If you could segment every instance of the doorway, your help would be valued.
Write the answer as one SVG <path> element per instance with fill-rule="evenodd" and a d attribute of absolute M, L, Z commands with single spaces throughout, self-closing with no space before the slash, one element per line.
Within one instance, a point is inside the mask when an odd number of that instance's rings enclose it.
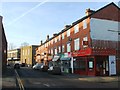
<path fill-rule="evenodd" d="M 109 68 L 108 61 L 108 56 L 97 56 L 96 59 L 96 75 L 99 76 L 108 76 L 109 75 L 109 71 L 108 66 Z"/>

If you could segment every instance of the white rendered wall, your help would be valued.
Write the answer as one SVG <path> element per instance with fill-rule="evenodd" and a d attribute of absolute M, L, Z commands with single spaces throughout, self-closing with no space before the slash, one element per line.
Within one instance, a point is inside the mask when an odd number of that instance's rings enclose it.
<path fill-rule="evenodd" d="M 101 40 L 105 40 L 118 41 L 118 32 L 107 31 L 109 30 L 118 31 L 118 22 L 117 21 L 105 20 L 101 19 L 91 18 L 90 23 L 90 29 L 91 33 L 90 31 L 91 37 L 92 39 Z M 120 22 L 119 23 L 120 25 Z"/>

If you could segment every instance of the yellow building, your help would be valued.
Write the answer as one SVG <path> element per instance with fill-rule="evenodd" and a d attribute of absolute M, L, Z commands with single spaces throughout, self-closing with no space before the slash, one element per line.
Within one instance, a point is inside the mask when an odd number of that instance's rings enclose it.
<path fill-rule="evenodd" d="M 30 45 L 32 46 L 27 46 L 21 47 L 21 55 L 20 62 L 23 63 L 24 63 L 28 66 L 32 66 L 36 63 L 34 59 L 35 51 L 35 49 L 39 46 L 35 45 Z"/>

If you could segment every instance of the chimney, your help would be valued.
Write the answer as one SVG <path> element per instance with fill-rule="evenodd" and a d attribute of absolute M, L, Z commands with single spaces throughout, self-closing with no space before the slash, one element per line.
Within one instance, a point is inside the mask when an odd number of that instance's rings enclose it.
<path fill-rule="evenodd" d="M 71 26 L 72 25 L 65 25 L 64 29 L 65 29 Z"/>
<path fill-rule="evenodd" d="M 55 33 L 54 32 L 53 37 L 57 36 L 57 33 Z"/>
<path fill-rule="evenodd" d="M 41 46 L 42 44 L 42 39 L 40 44 Z"/>
<path fill-rule="evenodd" d="M 49 35 L 47 35 L 47 42 L 49 39 Z"/>
<path fill-rule="evenodd" d="M 89 7 L 88 10 L 87 8 L 85 14 L 86 12 L 86 16 L 87 16 L 93 13 L 94 12 L 96 11 L 90 9 Z"/>

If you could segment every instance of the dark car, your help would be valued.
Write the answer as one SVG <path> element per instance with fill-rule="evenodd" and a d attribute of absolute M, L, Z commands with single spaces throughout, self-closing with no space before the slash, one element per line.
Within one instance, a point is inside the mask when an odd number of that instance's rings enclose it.
<path fill-rule="evenodd" d="M 20 69 L 20 64 L 19 63 L 15 63 L 14 65 L 14 69 Z"/>
<path fill-rule="evenodd" d="M 59 75 L 63 74 L 61 72 L 61 68 L 57 66 L 51 66 L 50 68 L 49 66 L 48 73 L 50 74 L 54 74 Z"/>
<path fill-rule="evenodd" d="M 42 64 L 41 69 L 43 72 L 47 72 L 49 67 L 44 65 L 43 66 Z"/>
<path fill-rule="evenodd" d="M 25 67 L 26 65 L 27 64 L 23 63 L 22 62 L 21 67 Z"/>

